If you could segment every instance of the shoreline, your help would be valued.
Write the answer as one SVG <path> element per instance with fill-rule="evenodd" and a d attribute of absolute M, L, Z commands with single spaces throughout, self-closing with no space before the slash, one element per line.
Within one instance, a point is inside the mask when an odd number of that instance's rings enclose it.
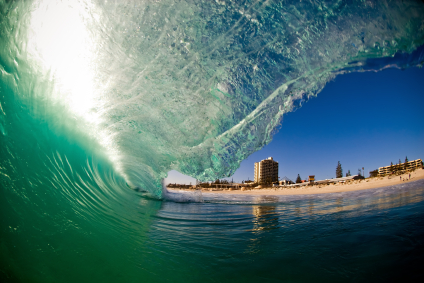
<path fill-rule="evenodd" d="M 345 192 L 365 190 L 402 184 L 424 179 L 424 169 L 418 169 L 413 172 L 395 176 L 377 177 L 354 181 L 354 182 L 347 184 L 343 184 L 317 185 L 294 188 L 287 188 L 281 187 L 257 189 L 245 190 L 246 191 L 236 190 L 219 190 L 211 191 L 207 189 L 198 190 L 205 194 L 220 194 L 243 195 L 292 195 L 321 194 Z M 181 189 L 167 188 L 169 191 L 176 192 L 180 191 L 185 192 L 190 191 L 192 192 L 197 191 L 192 189 Z M 409 180 L 409 174 L 411 174 L 411 178 Z M 399 177 L 401 177 L 401 181 Z"/>

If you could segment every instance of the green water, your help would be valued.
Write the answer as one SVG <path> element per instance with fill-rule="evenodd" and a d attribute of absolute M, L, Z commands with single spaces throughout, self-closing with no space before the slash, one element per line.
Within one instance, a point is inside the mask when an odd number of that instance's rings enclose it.
<path fill-rule="evenodd" d="M 163 195 L 161 182 L 169 170 L 174 169 L 203 180 L 231 175 L 243 159 L 271 141 L 284 113 L 300 107 L 310 96 L 317 95 L 327 82 L 340 73 L 365 70 L 379 70 L 389 66 L 405 67 L 423 65 L 423 5 L 422 1 L 328 1 L 137 1 L 133 2 L 71 1 L 0 1 L 0 282 L 311 282 L 419 280 L 422 276 L 424 221 L 424 182 L 358 193 L 329 195 L 325 197 L 277 198 L 265 197 L 234 200 L 230 197 L 214 198 L 198 195 Z"/>

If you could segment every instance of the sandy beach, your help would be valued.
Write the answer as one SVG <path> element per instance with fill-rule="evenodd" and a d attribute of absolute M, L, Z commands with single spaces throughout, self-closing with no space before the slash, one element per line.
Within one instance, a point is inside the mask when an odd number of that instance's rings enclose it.
<path fill-rule="evenodd" d="M 209 189 L 202 189 L 202 193 L 213 193 L 249 195 L 290 195 L 313 194 L 319 194 L 354 191 L 370 189 L 395 185 L 416 181 L 424 178 L 424 169 L 418 169 L 413 172 L 396 176 L 377 177 L 354 181 L 348 184 L 344 184 L 318 185 L 293 188 L 269 188 L 245 190 L 246 191 L 236 190 L 209 191 Z M 180 191 L 179 189 L 167 188 L 172 191 Z M 408 177 L 410 173 L 411 178 Z"/>

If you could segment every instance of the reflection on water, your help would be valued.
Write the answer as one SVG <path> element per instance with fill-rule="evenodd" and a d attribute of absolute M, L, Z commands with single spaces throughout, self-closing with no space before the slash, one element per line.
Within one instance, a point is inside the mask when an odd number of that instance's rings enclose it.
<path fill-rule="evenodd" d="M 252 234 L 249 244 L 245 252 L 249 254 L 256 254 L 261 252 L 263 250 L 261 248 L 263 245 L 262 241 L 267 241 L 268 239 L 263 235 L 272 230 L 280 228 L 278 212 L 276 214 L 276 205 L 264 204 L 262 205 L 256 205 L 252 206 L 252 212 L 253 216 L 252 222 L 253 226 L 251 230 Z M 263 198 L 264 202 L 269 201 L 275 202 L 276 201 L 275 197 L 269 196 L 264 196 Z"/>
<path fill-rule="evenodd" d="M 253 222 L 254 226 L 253 230 L 257 231 L 264 230 L 270 230 L 278 228 L 279 225 L 278 218 L 277 214 L 275 213 L 276 207 L 271 205 L 260 205 L 258 206 L 253 206 L 253 214 L 255 217 Z"/>

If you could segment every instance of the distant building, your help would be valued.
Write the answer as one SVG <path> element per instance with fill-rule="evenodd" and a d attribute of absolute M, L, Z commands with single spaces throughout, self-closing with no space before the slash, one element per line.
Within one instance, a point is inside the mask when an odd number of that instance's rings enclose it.
<path fill-rule="evenodd" d="M 261 183 L 265 182 L 269 183 L 274 182 L 278 182 L 278 162 L 274 161 L 272 157 L 268 157 L 270 158 L 255 163 L 254 172 L 254 179 L 255 183 Z"/>
<path fill-rule="evenodd" d="M 378 175 L 382 176 L 391 174 L 400 170 L 403 171 L 403 170 L 414 170 L 419 168 L 423 168 L 423 163 L 421 159 L 416 159 L 418 160 L 409 161 L 407 164 L 407 165 L 406 169 L 404 167 L 404 163 L 401 164 L 401 168 L 403 169 L 398 169 L 399 165 L 391 165 L 383 167 L 380 167 L 378 170 Z"/>
<path fill-rule="evenodd" d="M 281 180 L 280 182 L 279 180 L 279 185 L 284 186 L 294 184 L 294 182 L 290 180 Z"/>
<path fill-rule="evenodd" d="M 281 186 L 285 186 L 289 185 L 294 184 L 294 182 L 285 176 L 286 177 L 284 177 L 279 181 L 279 185 Z"/>

